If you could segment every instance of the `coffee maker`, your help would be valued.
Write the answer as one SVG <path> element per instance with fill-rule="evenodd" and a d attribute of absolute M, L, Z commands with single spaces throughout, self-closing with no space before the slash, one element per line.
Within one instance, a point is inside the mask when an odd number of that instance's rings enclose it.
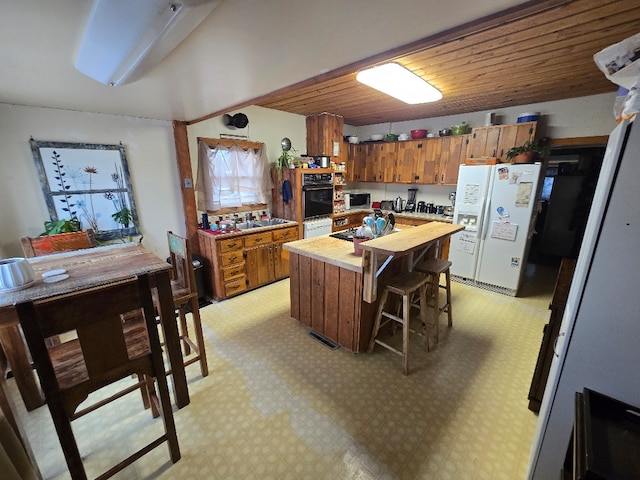
<path fill-rule="evenodd" d="M 405 205 L 405 209 L 403 209 L 407 212 L 415 212 L 416 208 L 416 200 L 417 188 L 411 188 L 409 189 L 408 190 L 408 199 Z"/>

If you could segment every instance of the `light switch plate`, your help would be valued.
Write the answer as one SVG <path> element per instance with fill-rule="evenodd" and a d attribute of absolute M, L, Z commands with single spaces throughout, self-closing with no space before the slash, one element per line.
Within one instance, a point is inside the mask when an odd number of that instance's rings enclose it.
<path fill-rule="evenodd" d="M 187 188 L 193 188 L 193 182 L 191 178 L 185 178 L 184 181 L 184 187 Z"/>

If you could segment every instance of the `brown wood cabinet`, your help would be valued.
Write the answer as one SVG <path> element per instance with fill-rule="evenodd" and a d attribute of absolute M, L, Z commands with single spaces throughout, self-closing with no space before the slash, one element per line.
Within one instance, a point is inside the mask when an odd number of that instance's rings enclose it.
<path fill-rule="evenodd" d="M 460 135 L 443 137 L 442 151 L 438 168 L 438 184 L 443 185 L 456 185 L 458 180 L 459 166 L 463 164 L 468 155 L 468 151 L 471 137 L 471 134 Z"/>
<path fill-rule="evenodd" d="M 350 145 L 346 177 L 348 182 L 373 182 L 442 185 L 457 184 L 458 168 L 464 161 L 467 156 L 469 140 L 472 135 L 468 134 L 450 137 L 432 138 L 399 142 L 379 142 Z"/>
<path fill-rule="evenodd" d="M 366 144 L 349 144 L 349 152 L 347 164 L 347 182 L 360 182 L 365 181 L 366 176 L 367 158 L 366 156 L 367 152 Z"/>
<path fill-rule="evenodd" d="M 512 147 L 521 145 L 527 141 L 531 141 L 535 137 L 537 122 L 526 122 L 522 123 L 484 127 L 477 127 L 472 129 L 469 153 L 469 158 L 488 157 L 496 157 L 499 162 L 506 162 L 506 152 Z"/>
<path fill-rule="evenodd" d="M 362 225 L 362 222 L 367 213 L 361 212 L 353 213 L 347 213 L 336 215 L 335 214 L 333 218 L 332 231 L 336 232 L 337 231 L 345 230 L 351 228 L 356 228 Z"/>
<path fill-rule="evenodd" d="M 230 237 L 217 237 L 206 232 L 198 231 L 201 255 L 205 261 L 205 289 L 208 296 L 217 300 L 221 300 L 289 276 L 288 261 L 288 252 L 281 247 L 283 243 L 298 239 L 298 231 L 297 226 L 266 229 L 256 233 L 239 233 Z"/>
<path fill-rule="evenodd" d="M 355 353 L 365 351 L 368 345 L 377 303 L 370 304 L 362 301 L 362 272 L 357 272 L 291 252 L 290 257 L 291 283 L 291 316 L 337 344 Z"/>
<path fill-rule="evenodd" d="M 349 145 L 346 181 L 351 182 L 373 182 L 442 185 L 457 185 L 459 166 L 463 164 L 467 158 L 475 158 L 484 156 L 495 157 L 500 161 L 506 161 L 506 153 L 509 149 L 535 137 L 537 122 L 522 123 L 473 128 L 470 134 L 412 140 L 397 142 L 377 142 Z"/>
<path fill-rule="evenodd" d="M 344 121 L 342 116 L 328 113 L 320 113 L 306 117 L 307 147 L 307 152 L 308 156 L 325 155 L 331 156 L 334 162 L 340 162 L 340 150 L 344 145 L 343 137 Z M 338 150 L 337 155 L 334 155 L 336 147 Z"/>

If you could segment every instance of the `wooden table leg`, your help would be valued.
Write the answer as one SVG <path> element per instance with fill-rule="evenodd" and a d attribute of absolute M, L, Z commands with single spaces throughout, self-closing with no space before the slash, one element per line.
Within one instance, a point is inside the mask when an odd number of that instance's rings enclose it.
<path fill-rule="evenodd" d="M 177 407 L 182 408 L 190 403 L 183 358 L 180 346 L 178 328 L 170 282 L 169 270 L 154 274 L 155 283 L 158 293 L 160 316 L 169 367 L 172 373 L 173 386 Z"/>
<path fill-rule="evenodd" d="M 12 370 L 13 375 L 27 411 L 31 411 L 43 405 L 45 401 L 37 382 L 35 373 L 31 366 L 27 350 L 19 329 L 17 315 L 13 309 L 1 309 L 0 315 L 4 316 L 5 320 L 10 316 L 15 316 L 15 324 L 0 329 L 0 345 Z"/>

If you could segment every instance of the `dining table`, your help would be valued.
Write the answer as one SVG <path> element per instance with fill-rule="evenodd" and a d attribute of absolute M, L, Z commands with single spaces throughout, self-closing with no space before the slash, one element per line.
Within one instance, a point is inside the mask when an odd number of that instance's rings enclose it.
<path fill-rule="evenodd" d="M 18 318 L 14 306 L 20 302 L 35 301 L 107 285 L 146 274 L 150 275 L 151 287 L 156 290 L 158 301 L 158 312 L 164 340 L 168 370 L 171 374 L 174 397 L 178 409 L 186 406 L 190 402 L 170 282 L 171 265 L 138 243 L 121 243 L 30 258 L 28 260 L 34 271 L 34 280 L 23 288 L 10 291 L 0 292 L 0 343 L 7 358 L 26 409 L 30 411 L 44 404 L 44 400 L 31 365 L 28 352 L 20 331 Z"/>

